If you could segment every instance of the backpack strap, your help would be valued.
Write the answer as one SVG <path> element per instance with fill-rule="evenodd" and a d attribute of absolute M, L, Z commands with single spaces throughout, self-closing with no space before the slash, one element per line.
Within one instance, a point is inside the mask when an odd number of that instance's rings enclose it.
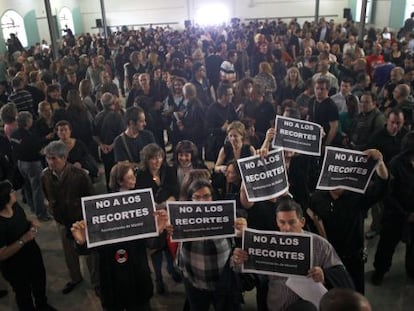
<path fill-rule="evenodd" d="M 126 151 L 130 162 L 134 162 L 133 159 L 132 155 L 129 148 L 127 144 L 126 137 L 125 133 L 122 133 L 121 138 L 122 141 L 125 149 Z"/>

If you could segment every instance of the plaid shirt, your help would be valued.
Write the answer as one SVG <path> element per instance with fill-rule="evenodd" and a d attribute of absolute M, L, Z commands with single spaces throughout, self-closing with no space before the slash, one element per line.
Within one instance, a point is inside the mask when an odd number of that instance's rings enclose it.
<path fill-rule="evenodd" d="M 213 239 L 210 240 L 183 242 L 180 249 L 178 259 L 178 265 L 182 271 L 186 279 L 195 287 L 199 289 L 215 290 L 216 285 L 219 280 L 224 267 L 232 252 L 232 239 Z"/>

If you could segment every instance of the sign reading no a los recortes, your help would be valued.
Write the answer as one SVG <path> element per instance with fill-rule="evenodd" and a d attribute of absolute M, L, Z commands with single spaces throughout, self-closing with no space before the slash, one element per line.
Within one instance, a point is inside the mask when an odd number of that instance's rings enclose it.
<path fill-rule="evenodd" d="M 87 230 L 86 235 L 88 247 L 92 247 L 119 242 L 139 239 L 158 236 L 158 228 L 153 214 L 155 210 L 152 189 L 137 190 L 113 193 L 101 195 L 85 197 L 82 198 L 82 206 L 83 216 L 87 224 Z"/>
<path fill-rule="evenodd" d="M 242 267 L 242 272 L 287 276 L 306 276 L 309 270 L 313 265 L 313 251 L 312 244 L 313 240 L 311 235 L 302 233 L 287 233 L 246 229 L 243 234 L 242 247 L 248 254 L 248 259 L 244 263 Z"/>
<path fill-rule="evenodd" d="M 362 152 L 351 150 L 332 147 L 326 147 L 324 159 L 320 176 L 316 188 L 323 190 L 332 190 L 336 188 L 341 188 L 360 193 L 365 193 L 374 172 L 377 162 Z"/>
<path fill-rule="evenodd" d="M 234 237 L 236 232 L 234 227 L 236 215 L 236 205 L 235 201 L 214 201 L 210 202 L 200 201 L 188 201 L 182 202 L 178 201 L 176 202 L 167 202 L 167 209 L 170 221 L 173 226 L 174 231 L 171 237 L 171 241 L 191 241 L 218 238 Z"/>
<path fill-rule="evenodd" d="M 238 164 L 246 189 L 247 197 L 250 202 L 255 202 L 274 198 L 279 196 L 288 190 L 288 185 L 283 152 L 284 151 L 280 148 L 270 151 L 266 158 L 262 158 L 259 156 L 253 156 L 237 160 Z"/>
<path fill-rule="evenodd" d="M 321 155 L 322 133 L 322 127 L 318 124 L 298 119 L 277 116 L 275 121 L 276 135 L 275 135 L 272 143 L 273 147 L 282 147 L 287 150 L 309 155 L 319 156 Z"/>

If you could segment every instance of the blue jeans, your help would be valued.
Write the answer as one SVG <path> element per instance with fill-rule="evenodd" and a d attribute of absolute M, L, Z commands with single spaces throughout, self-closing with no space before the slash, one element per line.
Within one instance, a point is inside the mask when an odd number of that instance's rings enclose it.
<path fill-rule="evenodd" d="M 39 217 L 45 216 L 47 214 L 44 202 L 44 197 L 41 180 L 41 176 L 43 168 L 41 161 L 31 161 L 33 162 L 22 161 L 18 160 L 18 168 L 21 174 L 25 180 L 23 187 L 24 193 L 27 203 L 30 207 L 33 212 Z"/>

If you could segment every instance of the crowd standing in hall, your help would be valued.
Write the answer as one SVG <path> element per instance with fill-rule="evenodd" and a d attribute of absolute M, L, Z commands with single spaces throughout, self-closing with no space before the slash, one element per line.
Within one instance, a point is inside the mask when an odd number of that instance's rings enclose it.
<path fill-rule="evenodd" d="M 239 247 L 239 238 L 184 242 L 172 251 L 170 239 L 175 227 L 166 224 L 165 202 L 175 200 L 208 201 L 219 199 L 236 199 L 238 229 L 248 228 L 298 233 L 311 231 L 315 241 L 314 265 L 307 276 L 329 287 L 350 287 L 364 295 L 364 238 L 363 223 L 371 206 L 373 223 L 365 238 L 380 236 L 374 264 L 373 285 L 381 285 L 391 267 L 393 253 L 399 241 L 406 243 L 406 273 L 414 278 L 414 210 L 412 206 L 414 187 L 414 83 L 413 14 L 398 34 L 369 28 L 361 38 L 353 21 L 337 23 L 323 19 L 299 25 L 296 20 L 257 21 L 205 28 L 190 26 L 181 31 L 161 27 L 133 30 L 124 27 L 105 38 L 99 34 L 65 35 L 58 55 L 53 56 L 47 46 L 38 44 L 26 51 L 20 44 L 9 44 L 9 55 L 0 59 L 0 112 L 3 128 L 0 138 L 0 261 L 4 278 L 12 285 L 19 310 L 53 310 L 45 295 L 45 275 L 41 252 L 35 241 L 37 225 L 28 221 L 13 192 L 21 189 L 23 202 L 29 206 L 37 221 L 56 221 L 70 278 L 61 292 L 68 295 L 83 280 L 79 267 L 79 255 L 87 255 L 92 285 L 105 310 L 149 310 L 153 293 L 145 247 L 153 248 L 151 255 L 157 294 L 169 293 L 160 270 L 165 255 L 170 276 L 178 283 L 183 281 L 187 299 L 183 310 L 208 310 L 210 303 L 217 310 L 241 310 L 243 286 L 234 286 L 230 291 L 223 286 L 223 276 L 232 273 L 241 278 L 238 267 L 248 256 Z M 236 160 L 256 154 L 266 156 L 275 134 L 274 121 L 277 114 L 318 123 L 325 131 L 321 147 L 332 146 L 363 151 L 377 162 L 376 175 L 366 193 L 357 194 L 344 190 L 314 191 L 321 167 L 321 159 L 288 151 L 284 153 L 289 182 L 289 192 L 275 199 L 253 203 L 248 201 Z M 108 193 L 150 187 L 154 194 L 160 231 L 159 238 L 116 244 L 86 251 L 80 197 L 96 194 L 92 184 L 104 173 Z M 283 278 L 251 275 L 251 283 L 256 287 L 257 310 L 315 310 L 285 286 Z M 321 310 L 328 310 L 348 296 L 361 303 L 361 311 L 371 308 L 359 293 L 338 290 L 321 300 Z M 109 260 L 121 248 L 127 248 L 131 255 L 128 268 L 122 269 Z M 35 259 L 30 262 L 37 274 L 23 280 L 20 269 L 29 253 Z M 133 284 L 127 289 L 114 287 L 110 282 L 127 280 Z M 170 164 L 166 155 L 171 152 L 173 160 Z M 9 229 L 9 223 L 17 224 L 14 230 Z M 9 42 L 19 42 L 14 35 Z"/>

